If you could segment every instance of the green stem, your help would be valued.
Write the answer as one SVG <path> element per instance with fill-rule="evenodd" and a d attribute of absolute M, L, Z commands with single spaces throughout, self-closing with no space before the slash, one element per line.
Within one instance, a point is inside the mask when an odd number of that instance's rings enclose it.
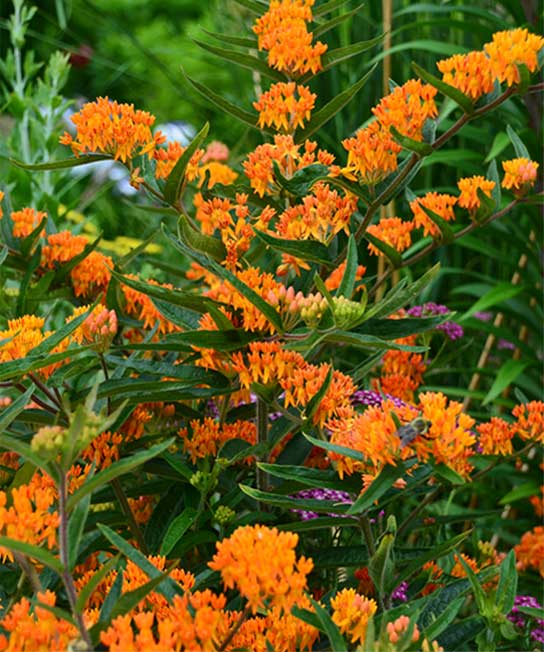
<path fill-rule="evenodd" d="M 257 397 L 256 411 L 257 431 L 257 443 L 266 445 L 268 442 L 268 406 L 262 398 Z M 257 466 L 256 469 L 256 474 L 257 488 L 262 491 L 265 491 L 268 483 L 268 475 Z M 261 461 L 267 461 L 268 453 L 265 453 L 265 455 L 261 456 Z"/>

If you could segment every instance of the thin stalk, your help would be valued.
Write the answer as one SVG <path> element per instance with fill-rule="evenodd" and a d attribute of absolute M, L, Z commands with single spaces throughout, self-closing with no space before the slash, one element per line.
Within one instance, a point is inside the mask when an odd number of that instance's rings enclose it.
<path fill-rule="evenodd" d="M 24 576 L 26 576 L 35 594 L 43 590 L 38 574 L 36 570 L 26 555 L 16 551 L 12 551 L 13 556 L 17 564 L 20 566 L 23 571 Z"/>
<path fill-rule="evenodd" d="M 224 652 L 244 622 L 250 614 L 250 609 L 247 605 L 240 615 L 237 621 L 224 640 L 217 648 L 217 652 Z"/>
<path fill-rule="evenodd" d="M 257 397 L 256 411 L 257 429 L 257 444 L 268 444 L 268 407 L 265 401 L 261 398 Z M 257 488 L 262 491 L 266 490 L 266 487 L 268 483 L 268 475 L 257 466 L 256 469 L 256 474 Z M 261 461 L 267 462 L 268 457 L 268 453 L 261 457 Z"/>
<path fill-rule="evenodd" d="M 32 396 L 32 400 L 43 409 L 48 412 L 54 415 L 58 415 L 58 410 L 38 397 L 37 395 L 33 394 Z M 26 392 L 27 388 L 21 383 L 16 382 L 11 384 L 22 393 Z"/>
<path fill-rule="evenodd" d="M 36 375 L 31 372 L 29 372 L 28 376 L 32 381 L 47 397 L 51 402 L 58 407 L 59 411 L 63 411 L 62 404 L 56 395 L 50 390 L 46 386 Z"/>
<path fill-rule="evenodd" d="M 129 527 L 139 546 L 142 553 L 147 556 L 149 552 L 147 545 L 145 542 L 143 534 L 137 522 L 121 484 L 119 478 L 115 478 L 110 482 L 120 506 L 128 522 Z"/>

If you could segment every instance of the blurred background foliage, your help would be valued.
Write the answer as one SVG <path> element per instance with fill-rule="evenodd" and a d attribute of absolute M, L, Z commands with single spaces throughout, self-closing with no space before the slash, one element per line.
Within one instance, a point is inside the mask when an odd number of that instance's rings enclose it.
<path fill-rule="evenodd" d="M 179 123 L 188 135 L 199 129 L 206 120 L 211 123 L 210 138 L 223 141 L 232 149 L 231 164 L 240 172 L 243 157 L 264 138 L 259 131 L 244 126 L 196 93 L 184 80 L 182 71 L 247 110 L 261 88 L 266 90 L 269 81 L 248 70 L 225 62 L 199 47 L 193 39 L 226 47 L 209 36 L 209 32 L 249 38 L 255 17 L 250 2 L 236 0 L 36 0 L 38 10 L 30 26 L 26 47 L 36 50 L 38 60 L 47 61 L 54 49 L 70 53 L 72 68 L 64 94 L 78 102 L 105 94 L 119 101 L 131 102 L 157 116 L 157 124 Z M 497 297 L 486 308 L 488 320 L 465 319 L 466 337 L 462 346 L 426 375 L 430 388 L 446 390 L 452 398 L 480 399 L 488 396 L 501 369 L 529 399 L 542 396 L 542 220 L 539 206 L 525 206 L 451 247 L 442 247 L 408 273 L 417 276 L 439 259 L 443 272 L 421 300 L 440 302 L 461 313 L 494 291 Z M 345 161 L 341 142 L 369 120 L 372 108 L 394 83 L 401 84 L 414 75 L 410 63 L 415 62 L 436 75 L 436 61 L 456 53 L 480 48 L 497 31 L 521 26 L 539 34 L 542 6 L 535 0 L 413 2 L 409 0 L 346 0 L 327 16 L 327 21 L 350 12 L 348 18 L 318 37 L 334 49 L 388 33 L 382 44 L 317 76 L 311 86 L 318 95 L 318 108 L 360 79 L 376 61 L 378 65 L 364 89 L 319 132 L 318 142 Z M 541 158 L 542 108 L 540 95 L 516 96 L 488 116 L 464 127 L 446 148 L 427 158 L 409 190 L 418 195 L 430 190 L 455 193 L 458 178 L 484 173 L 492 159 L 502 160 L 517 156 L 505 130 L 509 124 L 521 138 L 535 161 Z M 109 240 L 126 233 L 127 222 L 132 236 L 144 238 L 156 230 L 164 214 L 143 211 L 121 196 L 113 179 L 104 186 L 103 180 L 75 184 L 64 200 Z M 161 262 L 151 257 L 142 270 L 150 269 L 159 280 L 165 280 L 176 266 L 162 256 Z M 12 3 L 2 0 L 0 55 L 9 47 L 6 26 Z M 458 116 L 446 102 L 439 123 L 439 133 L 445 131 Z M 389 215 L 409 216 L 408 199 L 400 197 L 387 211 Z M 517 399 L 499 392 L 492 409 L 501 411 Z M 520 292 L 510 298 L 499 290 L 510 287 L 518 271 Z M 482 365 L 479 387 L 468 388 L 480 361 Z M 374 259 L 369 259 L 369 276 L 376 272 Z M 487 343 L 491 345 L 485 360 L 479 358 Z M 58 159 L 67 156 L 59 146 Z"/>

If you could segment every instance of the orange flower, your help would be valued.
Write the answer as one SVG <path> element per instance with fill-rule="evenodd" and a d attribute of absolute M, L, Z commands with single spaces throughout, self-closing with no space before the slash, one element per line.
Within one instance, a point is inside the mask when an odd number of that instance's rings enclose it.
<path fill-rule="evenodd" d="M 198 188 L 202 187 L 207 178 L 207 188 L 209 189 L 213 188 L 216 184 L 225 185 L 230 185 L 234 183 L 238 177 L 238 173 L 231 169 L 228 165 L 215 161 L 211 161 L 208 163 L 198 167 L 198 179 L 199 177 Z"/>
<path fill-rule="evenodd" d="M 25 357 L 29 353 L 44 339 L 43 327 L 45 319 L 31 315 L 25 315 L 17 319 L 9 320 L 7 329 L 0 332 L 0 362 L 5 362 Z"/>
<path fill-rule="evenodd" d="M 517 420 L 513 427 L 516 433 L 524 440 L 533 440 L 541 443 L 544 442 L 544 402 L 540 401 L 532 401 L 526 404 L 520 404 L 513 409 L 512 413 Z"/>
<path fill-rule="evenodd" d="M 532 568 L 538 571 L 544 579 L 544 526 L 537 526 L 532 530 L 527 532 L 523 535 L 519 544 L 514 547 L 516 555 L 518 570 L 525 570 L 528 568 Z"/>
<path fill-rule="evenodd" d="M 240 385 L 244 388 L 249 388 L 252 383 L 256 382 L 264 385 L 269 384 L 275 384 L 291 377 L 297 367 L 301 367 L 307 364 L 302 355 L 296 352 L 283 349 L 279 342 L 256 342 L 250 344 L 246 363 L 241 352 L 237 352 L 232 355 L 233 369 L 239 376 Z"/>
<path fill-rule="evenodd" d="M 76 157 L 82 154 L 100 152 L 111 155 L 115 160 L 119 159 L 124 163 L 129 159 L 139 155 L 146 154 L 151 158 L 156 147 L 166 139 L 159 131 L 153 136 L 151 128 L 156 118 L 149 113 L 139 110 L 135 110 L 132 104 L 120 104 L 105 97 L 100 97 L 94 102 L 86 103 L 79 112 L 70 117 L 77 130 L 75 140 L 67 131 L 60 140 L 61 144 L 70 145 Z"/>
<path fill-rule="evenodd" d="M 437 62 L 437 68 L 443 75 L 443 81 L 459 90 L 470 97 L 474 101 L 493 90 L 495 77 L 490 59 L 481 51 L 473 51 L 466 54 L 456 54 L 449 58 Z"/>
<path fill-rule="evenodd" d="M 158 322 L 158 333 L 165 334 L 180 330 L 176 325 L 166 319 L 158 310 L 149 296 L 126 285 L 122 284 L 121 289 L 126 300 L 126 304 L 125 309 L 127 313 L 143 321 L 143 328 L 154 328 Z M 169 289 L 173 289 L 172 284 L 161 284 L 151 279 L 147 279 L 147 283 Z M 138 277 L 134 275 L 127 275 L 128 278 L 138 280 Z"/>
<path fill-rule="evenodd" d="M 512 439 L 515 433 L 511 425 L 505 421 L 497 417 L 492 417 L 488 423 L 479 424 L 476 428 L 480 435 L 478 443 L 482 454 L 487 455 L 509 455 L 513 452 L 512 443 Z"/>
<path fill-rule="evenodd" d="M 118 460 L 120 456 L 120 447 L 123 441 L 122 435 L 116 432 L 113 433 L 108 431 L 99 435 L 92 441 L 82 453 L 82 458 L 89 462 L 94 462 L 97 468 L 101 470 L 110 466 L 113 462 Z"/>
<path fill-rule="evenodd" d="M 98 304 L 79 327 L 72 334 L 72 339 L 79 344 L 84 343 L 92 344 L 99 351 L 106 351 L 109 347 L 118 329 L 118 323 L 117 316 L 114 310 L 108 310 L 103 304 Z M 75 309 L 71 317 L 66 320 L 68 323 L 78 316 L 86 312 L 91 307 L 87 305 Z"/>
<path fill-rule="evenodd" d="M 92 251 L 79 263 L 70 271 L 70 275 L 76 296 L 81 296 L 88 297 L 98 295 L 106 292 L 111 276 L 111 269 L 114 265 L 112 258 L 96 251 Z"/>
<path fill-rule="evenodd" d="M 375 601 L 357 593 L 353 588 L 340 590 L 331 601 L 332 613 L 332 620 L 339 628 L 342 634 L 348 634 L 352 643 L 356 643 L 357 641 L 364 642 L 369 621 L 377 611 L 377 605 Z"/>
<path fill-rule="evenodd" d="M 430 235 L 434 238 L 440 235 L 440 230 L 428 216 L 424 210 L 425 209 L 431 210 L 444 220 L 448 222 L 455 219 L 453 208 L 457 202 L 457 198 L 451 195 L 430 192 L 425 195 L 410 202 L 410 207 L 413 213 L 415 225 L 424 229 L 424 236 Z"/>
<path fill-rule="evenodd" d="M 197 459 L 203 458 L 211 455 L 215 456 L 223 444 L 228 441 L 234 439 L 242 439 L 252 444 L 256 444 L 256 425 L 252 422 L 239 420 L 234 423 L 227 423 L 221 424 L 213 419 L 208 417 L 202 421 L 193 419 L 190 423 L 190 427 L 191 437 L 187 428 L 182 428 L 178 433 L 183 439 L 184 450 L 189 453 L 194 464 Z"/>
<path fill-rule="evenodd" d="M 426 120 L 437 116 L 438 112 L 434 100 L 437 90 L 429 84 L 425 84 L 418 80 L 413 79 L 408 81 L 403 85 L 395 88 L 392 92 L 385 96 L 376 107 L 372 109 L 372 113 L 376 116 L 382 127 L 388 131 L 392 125 L 402 134 L 416 140 L 422 140 L 422 129 Z"/>
<path fill-rule="evenodd" d="M 299 536 L 291 532 L 280 532 L 275 528 L 271 528 L 261 525 L 239 527 L 229 538 L 217 543 L 217 553 L 208 565 L 214 570 L 220 571 L 225 588 L 236 587 L 242 596 L 246 598 L 253 613 L 266 606 L 273 607 L 288 611 L 303 600 L 306 587 L 306 577 L 313 568 L 313 561 L 304 557 L 296 558 L 295 549 Z"/>
<path fill-rule="evenodd" d="M 182 155 L 186 148 L 177 141 L 169 141 L 166 147 L 156 148 L 153 153 L 153 157 L 156 163 L 155 175 L 157 179 L 166 179 L 170 174 L 179 159 Z M 204 150 L 198 148 L 190 159 L 186 169 L 185 176 L 188 181 L 194 180 L 198 175 L 198 166 L 199 160 L 204 156 Z"/>
<path fill-rule="evenodd" d="M 63 231 L 47 236 L 47 245 L 43 246 L 42 254 L 41 265 L 48 269 L 52 269 L 69 261 L 76 256 L 83 252 L 88 243 L 88 237 L 80 235 L 73 236 L 70 231 Z"/>
<path fill-rule="evenodd" d="M 397 169 L 397 154 L 401 151 L 401 147 L 392 139 L 388 129 L 382 126 L 380 122 L 376 121 L 358 131 L 354 137 L 343 140 L 342 145 L 348 152 L 348 159 L 346 167 L 342 169 L 342 174 L 349 179 L 368 185 L 374 185 L 386 177 Z"/>
<path fill-rule="evenodd" d="M 508 86 L 519 83 L 520 79 L 518 65 L 523 63 L 532 73 L 538 68 L 538 53 L 544 45 L 544 37 L 529 33 L 527 29 L 518 28 L 511 30 L 498 32 L 493 35 L 492 42 L 484 45 L 484 49 L 490 59 L 494 76 L 498 78 L 500 82 L 506 81 Z"/>
<path fill-rule="evenodd" d="M 269 90 L 261 95 L 258 101 L 253 103 L 254 108 L 260 113 L 258 123 L 259 127 L 272 126 L 277 130 L 294 131 L 297 127 L 304 128 L 304 122 L 309 120 L 315 104 L 316 95 L 310 92 L 308 87 L 291 82 L 285 83 L 280 82 L 271 86 Z"/>
<path fill-rule="evenodd" d="M 529 500 L 534 509 L 536 516 L 542 518 L 544 515 L 544 485 L 541 485 L 540 490 L 540 494 L 534 495 L 529 498 Z"/>
<path fill-rule="evenodd" d="M 342 281 L 345 271 L 347 261 L 345 260 L 337 266 L 325 280 L 325 285 L 328 290 L 331 291 L 338 289 Z M 355 276 L 356 280 L 361 280 L 366 272 L 366 267 L 362 265 L 358 265 Z M 356 291 L 363 285 L 362 283 L 357 286 Z"/>
<path fill-rule="evenodd" d="M 468 209 L 470 213 L 474 213 L 480 206 L 480 200 L 478 196 L 478 188 L 488 197 L 491 197 L 492 191 L 496 185 L 494 181 L 488 180 L 481 176 L 474 176 L 465 178 L 459 179 L 457 184 L 461 193 L 457 202 L 460 207 Z"/>
<path fill-rule="evenodd" d="M 517 158 L 512 160 L 501 162 L 505 175 L 501 184 L 503 188 L 511 189 L 516 196 L 523 196 L 535 183 L 537 176 L 537 171 L 539 164 L 531 160 L 524 158 Z"/>
<path fill-rule="evenodd" d="M 31 602 L 26 598 L 22 598 L 19 602 L 15 603 L 9 612 L 0 622 L 4 630 L 10 635 L 8 639 L 4 634 L 0 634 L 0 650 L 4 652 L 42 652 L 46 650 L 55 650 L 55 652 L 64 652 L 70 649 L 70 645 L 78 638 L 78 632 L 75 626 L 64 620 L 59 618 L 48 609 L 38 605 L 41 604 L 51 607 L 55 607 L 56 601 L 56 595 L 50 590 L 37 594 L 38 603 L 31 614 Z"/>
<path fill-rule="evenodd" d="M 466 571 L 464 567 L 459 560 L 459 555 L 455 554 L 455 564 L 451 571 L 450 570 L 450 575 L 457 578 L 461 578 L 466 577 Z M 461 553 L 460 557 L 464 560 L 474 573 L 478 573 L 479 570 L 477 561 L 471 557 Z"/>
<path fill-rule="evenodd" d="M 43 211 L 38 211 L 35 209 L 26 207 L 19 211 L 15 211 L 11 213 L 11 219 L 13 223 L 13 236 L 23 238 L 31 234 L 34 229 L 36 229 L 43 219 L 47 218 L 47 213 Z M 41 238 L 45 233 L 45 228 L 40 234 Z"/>
<path fill-rule="evenodd" d="M 322 68 L 321 57 L 327 50 L 327 46 L 319 41 L 312 45 L 312 34 L 307 30 L 306 23 L 312 20 L 312 14 L 311 10 L 314 0 L 272 0 L 268 11 L 256 21 L 253 30 L 258 36 L 258 49 L 268 51 L 268 65 L 286 73 L 291 77 L 296 77 L 310 71 L 315 74 Z"/>
<path fill-rule="evenodd" d="M 384 356 L 379 380 L 373 380 L 373 385 L 377 391 L 382 391 L 409 402 L 413 400 L 414 393 L 423 381 L 423 375 L 427 368 L 421 354 L 398 350 L 388 350 Z M 417 339 L 413 336 L 395 341 L 400 344 L 415 345 Z"/>
<path fill-rule="evenodd" d="M 382 218 L 377 225 L 369 225 L 367 232 L 376 237 L 395 249 L 400 253 L 407 249 L 411 244 L 411 232 L 416 225 L 410 221 L 404 221 L 397 217 Z M 368 248 L 370 253 L 377 256 L 384 255 L 372 243 L 368 243 Z"/>

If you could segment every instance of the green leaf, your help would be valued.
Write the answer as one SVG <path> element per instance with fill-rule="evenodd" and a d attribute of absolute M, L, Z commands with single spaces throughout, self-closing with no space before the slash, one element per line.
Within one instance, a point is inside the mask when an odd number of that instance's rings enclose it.
<path fill-rule="evenodd" d="M 70 515 L 68 522 L 68 531 L 67 535 L 68 543 L 68 569 L 71 573 L 76 564 L 80 547 L 81 540 L 89 512 L 91 500 L 90 493 L 79 501 Z"/>
<path fill-rule="evenodd" d="M 54 279 L 56 283 L 59 283 L 68 276 L 69 273 L 82 261 L 89 256 L 90 253 L 96 249 L 101 239 L 101 234 L 92 242 L 87 244 L 82 251 L 57 269 L 54 275 Z"/>
<path fill-rule="evenodd" d="M 495 185 L 491 192 L 491 197 L 494 203 L 494 207 L 501 207 L 501 184 L 496 161 L 494 158 L 489 165 L 486 173 L 486 177 L 490 180 L 495 182 Z"/>
<path fill-rule="evenodd" d="M 520 80 L 518 84 L 518 93 L 522 95 L 526 93 L 531 81 L 531 74 L 527 66 L 523 63 L 518 63 L 517 66 L 519 72 Z"/>
<path fill-rule="evenodd" d="M 330 0 L 319 5 L 313 9 L 313 16 L 316 18 L 331 12 L 345 4 L 347 0 Z"/>
<path fill-rule="evenodd" d="M 370 205 L 371 201 L 361 185 L 355 182 L 350 181 L 342 177 L 321 177 L 314 180 L 314 184 L 320 181 L 324 181 L 330 185 L 339 187 L 361 199 L 366 205 Z"/>
<path fill-rule="evenodd" d="M 331 265 L 327 247 L 322 243 L 313 239 L 303 240 L 293 240 L 274 237 L 264 232 L 255 229 L 256 236 L 272 248 L 283 253 L 289 254 L 301 259 L 319 263 L 320 264 Z"/>
<path fill-rule="evenodd" d="M 98 523 L 97 527 L 107 540 L 117 549 L 140 568 L 146 575 L 152 579 L 162 578 L 165 584 L 156 590 L 164 596 L 169 602 L 173 599 L 175 595 L 180 593 L 181 589 L 176 583 L 169 578 L 164 578 L 162 573 L 140 552 L 132 546 L 124 539 L 113 530 L 103 523 Z"/>
<path fill-rule="evenodd" d="M 159 455 L 172 445 L 176 438 L 171 438 L 148 449 L 139 452 L 115 462 L 105 469 L 99 472 L 91 478 L 86 480 L 84 484 L 71 495 L 68 500 L 67 508 L 70 512 L 84 497 L 90 494 L 100 487 L 118 477 L 131 471 L 145 462 Z"/>
<path fill-rule="evenodd" d="M 396 339 L 403 338 L 409 335 L 432 330 L 452 317 L 452 313 L 430 317 L 393 319 L 370 319 L 357 327 L 356 333 L 372 335 L 384 339 Z"/>
<path fill-rule="evenodd" d="M 504 505 L 520 500 L 525 499 L 539 493 L 539 483 L 533 480 L 515 487 L 500 499 L 499 504 Z"/>
<path fill-rule="evenodd" d="M 516 567 L 516 560 L 514 550 L 510 550 L 506 557 L 502 562 L 500 566 L 499 582 L 496 594 L 496 603 L 502 614 L 508 615 L 513 607 L 517 591 L 518 581 L 518 575 Z"/>
<path fill-rule="evenodd" d="M 256 465 L 266 473 L 272 476 L 313 487 L 318 487 L 340 490 L 346 490 L 350 489 L 346 479 L 341 480 L 336 472 L 328 470 L 310 468 L 297 465 L 285 465 L 260 462 Z M 358 490 L 354 485 L 353 489 Z"/>
<path fill-rule="evenodd" d="M 162 573 L 157 577 L 155 577 L 137 588 L 122 594 L 116 602 L 109 617 L 109 622 L 104 622 L 104 628 L 112 621 L 119 616 L 123 616 L 129 612 L 134 608 L 152 592 L 156 590 L 159 585 L 169 578 L 172 569 Z"/>
<path fill-rule="evenodd" d="M 177 203 L 181 197 L 185 179 L 185 172 L 192 156 L 207 136 L 209 129 L 209 123 L 206 123 L 200 131 L 186 148 L 169 175 L 164 188 L 164 197 L 167 202 L 173 205 Z"/>
<path fill-rule="evenodd" d="M 33 229 L 31 233 L 22 240 L 20 248 L 23 256 L 26 257 L 31 253 L 41 238 L 41 234 L 47 223 L 48 219 L 46 216 L 38 225 L 38 226 Z"/>
<path fill-rule="evenodd" d="M 507 125 L 506 130 L 508 136 L 514 147 L 515 153 L 518 158 L 525 158 L 531 160 L 531 157 L 527 148 L 514 130 L 510 125 Z"/>
<path fill-rule="evenodd" d="M 340 546 L 322 547 L 311 550 L 309 555 L 312 559 L 316 568 L 330 568 L 357 567 L 368 566 L 369 560 L 368 551 L 365 545 L 354 545 L 352 546 Z M 350 524 L 357 524 L 356 520 L 334 517 L 330 518 L 313 519 L 302 523 L 308 526 L 313 523 L 333 521 L 329 526 L 340 527 Z"/>
<path fill-rule="evenodd" d="M 181 539 L 185 533 L 192 525 L 194 522 L 198 511 L 188 506 L 182 513 L 172 520 L 162 542 L 159 555 L 167 557 L 171 551 Z"/>
<path fill-rule="evenodd" d="M 364 2 L 350 11 L 343 12 L 325 22 L 318 24 L 312 31 L 314 38 L 318 38 L 346 20 L 358 14 L 367 2 Z"/>
<path fill-rule="evenodd" d="M 6 408 L 0 412 L 0 433 L 1 435 L 15 418 L 23 411 L 30 401 L 35 388 L 31 385 L 25 392 L 16 399 Z"/>
<path fill-rule="evenodd" d="M 0 546 L 8 549 L 14 552 L 20 553 L 30 558 L 38 561 L 48 568 L 50 568 L 60 575 L 63 571 L 63 566 L 59 559 L 43 548 L 8 537 L 0 536 Z"/>
<path fill-rule="evenodd" d="M 379 475 L 374 479 L 370 485 L 357 499 L 347 512 L 351 515 L 357 515 L 367 511 L 383 494 L 387 492 L 398 478 L 402 477 L 406 469 L 402 462 L 397 466 L 389 465 L 383 468 Z"/>
<path fill-rule="evenodd" d="M 425 639 L 432 641 L 438 637 L 454 620 L 465 601 L 465 597 L 461 597 L 454 600 L 433 620 L 431 624 L 426 627 L 423 633 Z"/>
<path fill-rule="evenodd" d="M 332 620 L 327 611 L 317 602 L 313 598 L 309 598 L 315 611 L 317 617 L 331 645 L 331 649 L 337 652 L 347 652 L 348 648 L 345 640 L 337 626 Z"/>
<path fill-rule="evenodd" d="M 30 164 L 14 159 L 9 159 L 10 163 L 21 168 L 33 171 L 55 170 L 62 169 L 71 168 L 99 161 L 110 160 L 114 157 L 107 155 L 90 154 L 82 156 L 70 158 L 60 161 L 53 161 L 37 164 Z"/>
<path fill-rule="evenodd" d="M 184 215 L 180 215 L 178 222 L 181 234 L 185 242 L 192 248 L 210 255 L 215 260 L 219 262 L 225 260 L 227 253 L 226 249 L 222 241 L 214 237 L 203 234 L 192 227 Z"/>
<path fill-rule="evenodd" d="M 444 95 L 452 100 L 462 108 L 465 113 L 471 115 L 474 111 L 474 105 L 471 99 L 458 89 L 444 82 L 435 76 L 425 70 L 415 63 L 413 61 L 412 66 L 414 71 L 420 78 L 434 87 Z"/>
<path fill-rule="evenodd" d="M 536 608 L 523 606 L 519 606 L 518 609 L 519 611 L 532 617 L 540 619 L 544 619 L 544 608 Z"/>
<path fill-rule="evenodd" d="M 329 171 L 329 167 L 325 165 L 317 163 L 309 165 L 297 171 L 289 178 L 284 177 L 281 173 L 279 166 L 276 161 L 273 161 L 275 176 L 281 187 L 296 198 L 303 198 L 310 193 L 312 186 L 318 181 L 326 178 Z"/>
<path fill-rule="evenodd" d="M 347 46 L 329 50 L 322 56 L 322 68 L 320 72 L 324 72 L 332 68 L 339 63 L 358 55 L 370 49 L 383 41 L 384 35 L 382 34 L 375 38 L 354 43 Z"/>
<path fill-rule="evenodd" d="M 277 81 L 283 82 L 287 81 L 285 74 L 273 68 L 269 67 L 265 61 L 256 56 L 234 50 L 218 47 L 193 38 L 194 43 L 201 48 L 219 57 L 223 61 L 229 61 L 239 66 L 244 67 L 254 72 Z"/>
<path fill-rule="evenodd" d="M 384 595 L 386 591 L 386 581 L 391 579 L 394 569 L 393 553 L 396 535 L 396 520 L 394 516 L 388 516 L 387 531 L 382 536 L 375 552 L 369 560 L 368 568 L 369 574 L 377 590 L 378 595 Z"/>
<path fill-rule="evenodd" d="M 452 228 L 447 221 L 443 219 L 440 215 L 430 209 L 419 203 L 419 207 L 435 225 L 439 228 L 440 232 L 440 237 L 441 241 L 445 244 L 450 244 L 455 241 L 455 234 Z"/>
<path fill-rule="evenodd" d="M 342 280 L 337 292 L 337 296 L 344 296 L 351 300 L 354 290 L 358 265 L 358 259 L 357 244 L 354 235 L 350 233 L 347 250 L 346 264 Z"/>
<path fill-rule="evenodd" d="M 58 481 L 58 475 L 54 467 L 39 454 L 32 451 L 31 446 L 17 438 L 2 434 L 0 437 L 0 448 L 9 452 L 13 452 L 17 453 L 25 459 L 33 464 L 37 467 L 42 469 L 56 481 Z"/>
<path fill-rule="evenodd" d="M 358 461 L 365 461 L 364 455 L 359 451 L 330 443 L 330 442 L 315 438 L 303 432 L 303 435 L 310 443 L 319 448 L 339 454 Z"/>
<path fill-rule="evenodd" d="M 354 96 L 362 88 L 374 71 L 376 66 L 374 65 L 362 78 L 337 95 L 319 110 L 313 113 L 312 117 L 306 124 L 304 128 L 296 131 L 296 142 L 300 142 L 316 132 L 342 109 Z"/>
<path fill-rule="evenodd" d="M 364 238 L 377 248 L 389 261 L 394 268 L 397 269 L 401 267 L 402 261 L 401 256 L 398 251 L 388 244 L 380 239 L 371 234 L 367 231 L 364 235 Z"/>
<path fill-rule="evenodd" d="M 394 125 L 391 125 L 390 130 L 395 141 L 403 147 L 403 148 L 416 153 L 419 157 L 423 158 L 433 153 L 433 147 L 428 143 L 422 141 L 418 141 L 400 133 Z"/>
<path fill-rule="evenodd" d="M 473 592 L 480 615 L 485 616 L 487 613 L 487 608 L 485 594 L 479 581 L 477 576 L 472 569 L 459 553 L 456 557 L 463 567 L 472 588 Z"/>
<path fill-rule="evenodd" d="M 433 465 L 433 470 L 435 475 L 440 479 L 444 481 L 448 484 L 457 485 L 461 485 L 466 483 L 466 481 L 463 477 L 450 467 L 444 464 L 440 464 L 436 465 Z"/>
<path fill-rule="evenodd" d="M 500 130 L 495 136 L 488 153 L 484 160 L 485 164 L 490 162 L 494 159 L 501 154 L 501 152 L 510 144 L 510 140 L 506 132 Z"/>
<path fill-rule="evenodd" d="M 527 361 L 510 359 L 503 364 L 498 371 L 490 389 L 482 402 L 482 405 L 486 405 L 494 400 L 521 375 L 530 362 Z"/>
<path fill-rule="evenodd" d="M 289 509 L 297 509 L 329 513 L 346 514 L 349 506 L 350 505 L 331 500 L 305 499 L 299 499 L 275 493 L 262 491 L 239 483 L 239 487 L 243 493 L 256 501 Z"/>
<path fill-rule="evenodd" d="M 256 49 L 258 44 L 256 38 L 246 37 L 234 36 L 227 34 L 211 32 L 203 28 L 201 29 L 207 36 L 215 39 L 219 41 L 232 45 L 249 48 Z"/>
<path fill-rule="evenodd" d="M 477 300 L 469 310 L 460 317 L 459 317 L 457 321 L 462 322 L 473 315 L 477 312 L 486 310 L 491 307 L 506 301 L 512 298 L 524 290 L 523 285 L 513 285 L 508 282 L 502 282 L 497 284 Z"/>
<path fill-rule="evenodd" d="M 371 335 L 367 335 L 352 331 L 346 331 L 336 330 L 323 336 L 323 341 L 330 342 L 335 342 L 363 349 L 376 349 L 401 350 L 416 352 L 423 352 L 429 348 L 425 346 L 414 346 L 398 344 L 389 340 L 385 340 Z"/>
<path fill-rule="evenodd" d="M 118 563 L 121 557 L 120 553 L 111 558 L 97 569 L 93 574 L 90 579 L 80 591 L 76 603 L 76 609 L 80 612 L 84 610 L 88 600 L 100 583 L 106 576 Z"/>

